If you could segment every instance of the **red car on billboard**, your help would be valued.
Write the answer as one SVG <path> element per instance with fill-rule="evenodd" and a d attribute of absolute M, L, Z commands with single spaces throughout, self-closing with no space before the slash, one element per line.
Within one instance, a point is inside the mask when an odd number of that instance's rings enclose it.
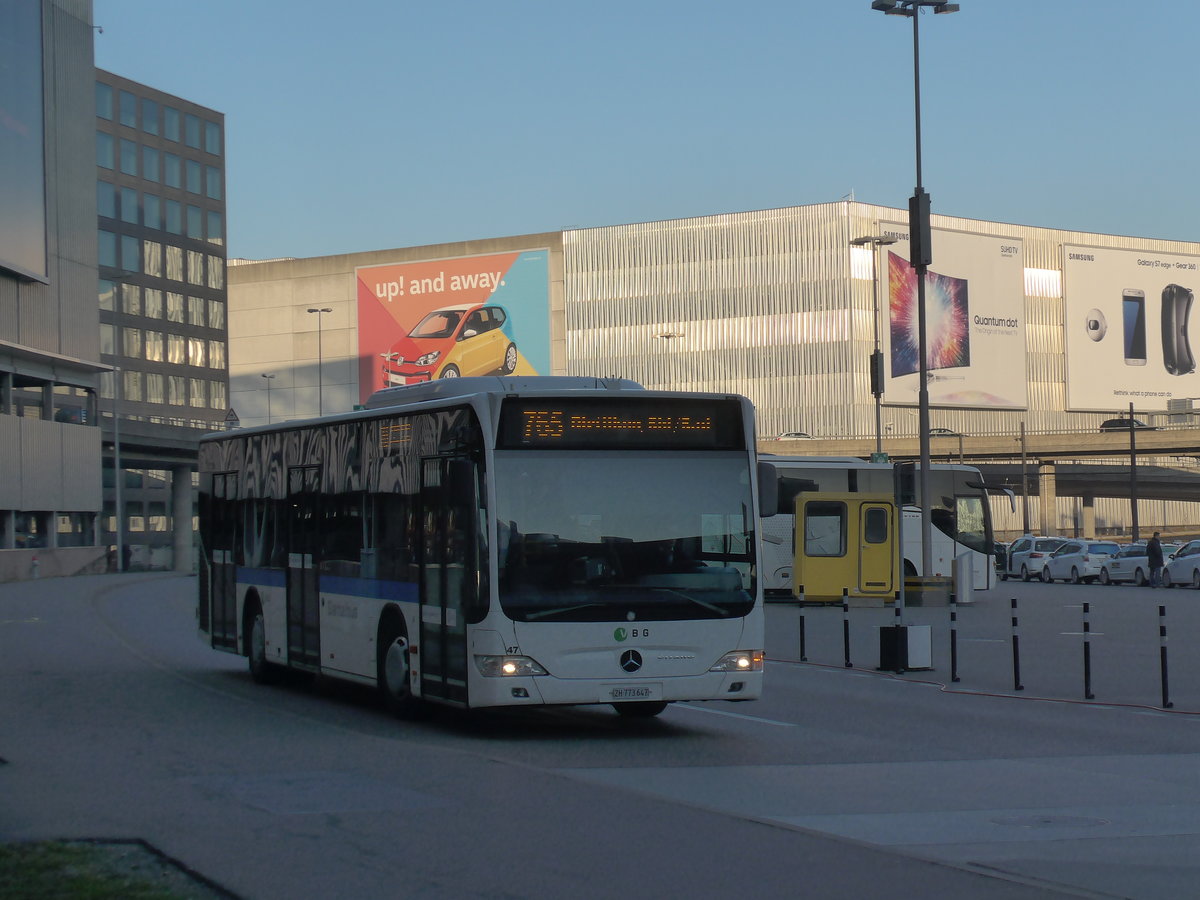
<path fill-rule="evenodd" d="M 482 304 L 468 304 L 443 307 L 432 311 L 422 318 L 409 334 L 396 342 L 389 352 L 381 354 L 384 385 L 389 386 L 419 383 L 442 378 L 514 373 L 518 360 L 518 350 L 505 329 L 509 317 L 501 306 Z"/>

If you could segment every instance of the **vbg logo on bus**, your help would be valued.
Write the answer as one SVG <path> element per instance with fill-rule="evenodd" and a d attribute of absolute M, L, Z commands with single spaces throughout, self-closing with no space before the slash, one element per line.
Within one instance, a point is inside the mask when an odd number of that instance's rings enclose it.
<path fill-rule="evenodd" d="M 627 629 L 623 627 L 617 627 L 613 634 L 615 641 L 622 642 L 630 638 L 649 638 L 649 628 L 639 628 Z"/>

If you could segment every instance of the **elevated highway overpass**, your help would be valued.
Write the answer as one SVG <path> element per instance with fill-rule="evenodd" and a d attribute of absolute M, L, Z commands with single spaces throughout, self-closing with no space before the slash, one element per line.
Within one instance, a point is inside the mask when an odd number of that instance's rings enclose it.
<path fill-rule="evenodd" d="M 1019 433 L 930 436 L 931 462 L 965 462 L 979 467 L 989 485 L 1011 489 L 1019 497 L 1025 493 L 1047 499 L 1059 496 L 1080 497 L 1083 505 L 1086 535 L 1092 505 L 1097 497 L 1130 499 L 1135 493 L 1140 500 L 1168 500 L 1200 502 L 1200 427 L 1169 426 L 1135 431 L 1132 457 L 1137 459 L 1136 478 L 1131 470 L 1131 442 L 1129 432 L 1072 431 L 1048 433 Z M 869 458 L 877 446 L 873 437 L 852 439 L 759 440 L 759 453 L 792 456 L 847 456 Z M 915 435 L 882 438 L 882 449 L 892 461 L 916 461 L 919 457 L 919 440 Z M 1047 519 L 1042 521 L 1041 533 L 1054 533 Z M 1047 517 L 1054 503 L 1039 504 Z"/>

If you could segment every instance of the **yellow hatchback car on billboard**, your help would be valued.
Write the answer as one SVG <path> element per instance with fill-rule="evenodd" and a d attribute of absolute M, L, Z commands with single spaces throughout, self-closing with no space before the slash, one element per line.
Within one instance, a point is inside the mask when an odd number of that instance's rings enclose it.
<path fill-rule="evenodd" d="M 422 318 L 409 334 L 395 343 L 389 352 L 382 354 L 384 383 L 389 386 L 419 383 L 444 378 L 513 373 L 517 367 L 518 352 L 505 327 L 508 322 L 507 312 L 499 305 L 465 304 L 443 307 L 432 311 Z"/>

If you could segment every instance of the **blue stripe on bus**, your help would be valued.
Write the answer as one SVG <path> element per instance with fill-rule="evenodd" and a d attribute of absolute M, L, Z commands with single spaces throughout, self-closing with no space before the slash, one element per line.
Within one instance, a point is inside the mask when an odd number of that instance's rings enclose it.
<path fill-rule="evenodd" d="M 343 576 L 324 575 L 319 578 L 320 589 L 324 592 L 401 602 L 418 602 L 419 592 L 417 583 L 385 580 L 367 579 Z M 238 567 L 237 576 L 239 582 L 282 588 L 286 586 L 286 570 L 267 568 Z"/>

